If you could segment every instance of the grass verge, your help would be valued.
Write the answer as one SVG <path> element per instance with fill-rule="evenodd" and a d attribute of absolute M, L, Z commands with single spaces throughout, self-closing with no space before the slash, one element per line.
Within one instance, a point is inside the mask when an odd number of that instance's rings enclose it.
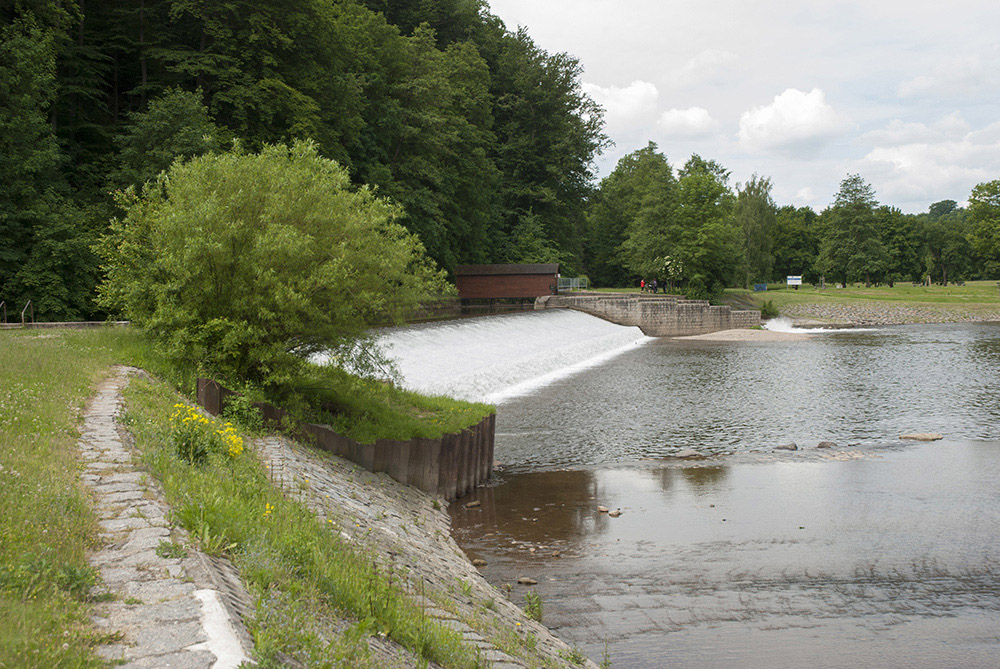
<path fill-rule="evenodd" d="M 810 286 L 802 286 L 796 291 L 779 284 L 771 284 L 768 291 L 755 293 L 751 290 L 731 289 L 726 290 L 726 296 L 749 298 L 760 304 L 764 299 L 772 300 L 775 306 L 780 309 L 797 304 L 844 304 L 869 301 L 888 302 L 925 307 L 962 307 L 972 311 L 1000 308 L 1000 293 L 996 281 L 970 281 L 961 286 L 952 284 L 946 287 L 938 285 L 926 286 L 914 286 L 910 283 L 897 283 L 892 289 L 885 285 L 866 288 L 861 284 L 840 289 L 829 286 L 823 290 Z"/>
<path fill-rule="evenodd" d="M 249 451 L 232 458 L 226 453 L 213 453 L 200 465 L 190 465 L 174 450 L 171 418 L 180 397 L 166 385 L 135 379 L 126 392 L 128 411 L 126 420 L 147 467 L 162 484 L 175 517 L 207 552 L 224 552 L 235 562 L 256 603 L 256 615 L 250 627 L 262 665 L 278 665 L 283 654 L 312 666 L 380 667 L 363 640 L 370 634 L 384 634 L 422 658 L 445 667 L 474 667 L 480 663 L 475 651 L 463 643 L 459 635 L 433 622 L 404 593 L 401 576 L 393 573 L 375 555 L 344 541 L 331 523 L 323 526 L 303 504 L 287 498 L 270 482 L 268 472 Z M 339 621 L 353 620 L 345 629 Z"/>
<path fill-rule="evenodd" d="M 88 592 L 99 576 L 87 563 L 86 551 L 96 546 L 96 519 L 80 483 L 76 443 L 81 411 L 96 382 L 108 373 L 111 364 L 126 364 L 144 368 L 192 395 L 197 374 L 170 361 L 139 333 L 126 327 L 88 330 L 8 330 L 0 332 L 0 614 L 0 667 L 105 666 L 92 648 L 104 641 L 90 626 Z M 349 658 L 362 651 L 358 629 L 389 632 L 426 657 L 444 657 L 447 666 L 469 666 L 461 650 L 452 650 L 450 638 L 432 630 L 425 634 L 416 607 L 406 605 L 395 589 L 382 586 L 373 563 L 345 577 L 355 585 L 343 585 L 318 561 L 348 559 L 328 545 L 331 533 L 317 534 L 316 523 L 286 504 L 274 489 L 261 487 L 263 472 L 234 468 L 225 486 L 214 488 L 206 470 L 185 484 L 205 487 L 182 492 L 189 497 L 204 493 L 213 515 L 186 520 L 207 538 L 237 536 L 242 556 L 258 555 L 263 564 L 274 558 L 276 570 L 287 575 L 306 569 L 302 583 L 278 578 L 261 602 L 285 602 L 286 606 L 266 605 L 263 613 L 301 622 L 269 626 L 262 634 L 262 648 L 311 647 L 309 640 L 325 637 L 301 621 L 313 613 L 310 602 L 354 613 L 360 622 L 340 637 L 346 645 L 336 647 L 332 656 Z M 493 408 L 440 398 L 425 398 L 393 388 L 369 387 L 367 392 L 353 381 L 341 378 L 339 390 L 350 395 L 341 404 L 339 429 L 364 437 L 395 436 L 409 430 L 419 436 L 434 436 L 470 425 Z M 256 493 L 273 496 L 274 519 L 263 525 L 255 514 L 246 515 L 245 524 L 229 528 L 219 520 L 241 510 L 234 503 Z M 313 528 L 274 536 L 275 543 L 265 550 L 262 537 L 249 532 L 254 523 L 266 529 L 300 522 Z M 236 490 L 236 473 L 257 487 L 243 493 Z M 383 422 L 392 428 L 384 435 L 377 428 Z M 230 496 L 215 505 L 221 489 Z M 363 667 L 363 658 L 343 660 Z M 394 412 L 405 415 L 394 423 L 390 418 Z M 171 471 L 162 458 L 159 464 L 165 473 Z M 272 640 L 273 630 L 286 630 Z M 366 600 L 370 615 L 363 615 Z"/>
<path fill-rule="evenodd" d="M 44 331 L 0 332 L 0 621 L 0 667 L 105 666 L 91 649 L 99 640 L 89 626 L 87 595 L 98 574 L 86 564 L 86 550 L 94 542 L 96 519 L 80 486 L 76 444 L 79 415 L 94 383 L 106 372 L 113 357 L 106 351 L 77 347 L 60 334 Z"/>

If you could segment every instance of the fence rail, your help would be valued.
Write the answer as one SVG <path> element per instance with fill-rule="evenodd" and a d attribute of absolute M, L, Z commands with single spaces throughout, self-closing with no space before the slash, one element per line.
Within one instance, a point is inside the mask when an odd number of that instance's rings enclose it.
<path fill-rule="evenodd" d="M 558 290 L 586 290 L 589 286 L 589 282 L 587 277 L 580 277 L 576 278 L 566 277 L 558 277 Z"/>

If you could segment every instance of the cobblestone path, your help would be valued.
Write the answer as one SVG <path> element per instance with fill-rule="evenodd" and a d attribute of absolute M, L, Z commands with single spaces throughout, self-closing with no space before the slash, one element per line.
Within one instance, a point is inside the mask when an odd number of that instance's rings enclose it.
<path fill-rule="evenodd" d="M 122 406 L 121 391 L 136 370 L 116 367 L 114 375 L 100 385 L 85 410 L 83 433 L 78 445 L 85 464 L 81 478 L 92 493 L 105 547 L 90 556 L 90 563 L 99 569 L 103 582 L 98 593 L 104 601 L 96 606 L 95 624 L 109 632 L 118 634 L 119 642 L 99 647 L 98 652 L 110 660 L 124 661 L 124 667 L 235 668 L 248 659 L 245 652 L 251 644 L 235 610 L 242 595 L 238 580 L 224 574 L 225 567 L 190 548 L 184 531 L 170 526 L 167 506 L 157 485 L 136 465 L 117 420 Z"/>

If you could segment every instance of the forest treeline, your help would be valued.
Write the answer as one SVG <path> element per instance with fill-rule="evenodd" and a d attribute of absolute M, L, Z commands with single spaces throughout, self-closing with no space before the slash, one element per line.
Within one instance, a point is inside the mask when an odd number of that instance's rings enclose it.
<path fill-rule="evenodd" d="M 178 158 L 225 150 L 237 139 L 245 150 L 305 138 L 315 141 L 321 154 L 345 166 L 355 184 L 369 184 L 404 208 L 402 223 L 422 240 L 428 254 L 446 271 L 460 263 L 560 261 L 572 271 L 583 270 L 582 221 L 592 185 L 592 161 L 605 144 L 601 110 L 580 90 L 580 64 L 571 56 L 543 51 L 524 30 L 511 31 L 479 0 L 115 0 L 1 0 L 0 47 L 0 297 L 11 310 L 32 298 L 38 318 L 56 320 L 101 317 L 92 297 L 100 269 L 92 248 L 116 213 L 112 192 L 146 182 Z"/>
<path fill-rule="evenodd" d="M 859 175 L 846 176 L 832 204 L 819 213 L 808 207 L 778 206 L 772 198 L 770 178 L 754 175 L 744 183 L 730 184 L 730 172 L 718 163 L 695 155 L 676 170 L 653 143 L 624 157 L 600 184 L 588 208 L 585 257 L 591 283 L 600 286 L 634 285 L 640 277 L 665 283 L 693 297 L 715 297 L 726 287 L 786 280 L 787 276 L 801 275 L 806 282 L 855 282 L 892 284 L 899 281 L 948 281 L 997 277 L 1000 272 L 1000 180 L 981 183 L 971 191 L 968 208 L 959 207 L 955 200 L 938 201 L 922 214 L 905 214 L 897 208 L 879 203 L 872 187 Z"/>
<path fill-rule="evenodd" d="M 346 168 L 354 186 L 367 184 L 402 208 L 401 224 L 419 237 L 428 255 L 447 272 L 464 263 L 560 262 L 565 276 L 585 274 L 598 286 L 632 286 L 640 277 L 660 279 L 691 295 L 711 296 L 725 286 L 781 279 L 789 273 L 835 281 L 947 280 L 996 275 L 1000 262 L 1000 188 L 995 181 L 976 187 L 968 211 L 944 200 L 917 217 L 880 203 L 860 176 L 847 179 L 836 202 L 822 213 L 773 203 L 769 178 L 754 176 L 746 184 L 733 184 L 724 166 L 696 155 L 675 169 L 653 144 L 627 155 L 599 185 L 594 182 L 593 161 L 609 143 L 602 131 L 602 110 L 582 92 L 580 63 L 568 54 L 546 52 L 523 29 L 509 30 L 482 0 L 82 0 L 0 0 L 0 300 L 13 315 L 31 298 L 40 321 L 106 317 L 94 298 L 102 270 L 94 249 L 119 211 L 114 193 L 146 183 L 181 158 L 309 139 L 321 154 Z"/>

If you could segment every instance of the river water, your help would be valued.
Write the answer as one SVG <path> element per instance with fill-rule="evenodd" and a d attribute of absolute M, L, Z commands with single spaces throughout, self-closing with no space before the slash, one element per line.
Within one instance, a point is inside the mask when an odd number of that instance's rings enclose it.
<path fill-rule="evenodd" d="M 1000 326 L 989 324 L 912 326 L 818 334 L 807 341 L 745 343 L 649 339 L 634 331 L 570 312 L 541 312 L 407 328 L 387 333 L 405 380 L 414 387 L 498 402 L 496 458 L 504 464 L 495 483 L 452 505 L 454 534 L 469 555 L 487 560 L 483 573 L 495 585 L 513 584 L 511 597 L 520 603 L 529 587 L 514 584 L 521 575 L 537 580 L 547 626 L 599 662 L 606 654 L 616 667 L 707 666 L 999 666 L 1000 653 Z M 947 438 L 933 443 L 900 443 L 903 432 L 941 432 Z M 697 462 L 669 457 L 681 448 L 694 448 L 710 456 Z M 800 446 L 794 453 L 773 448 L 790 441 Z M 834 449 L 814 449 L 820 439 L 838 443 Z M 622 512 L 617 519 L 599 511 L 598 505 Z"/>

